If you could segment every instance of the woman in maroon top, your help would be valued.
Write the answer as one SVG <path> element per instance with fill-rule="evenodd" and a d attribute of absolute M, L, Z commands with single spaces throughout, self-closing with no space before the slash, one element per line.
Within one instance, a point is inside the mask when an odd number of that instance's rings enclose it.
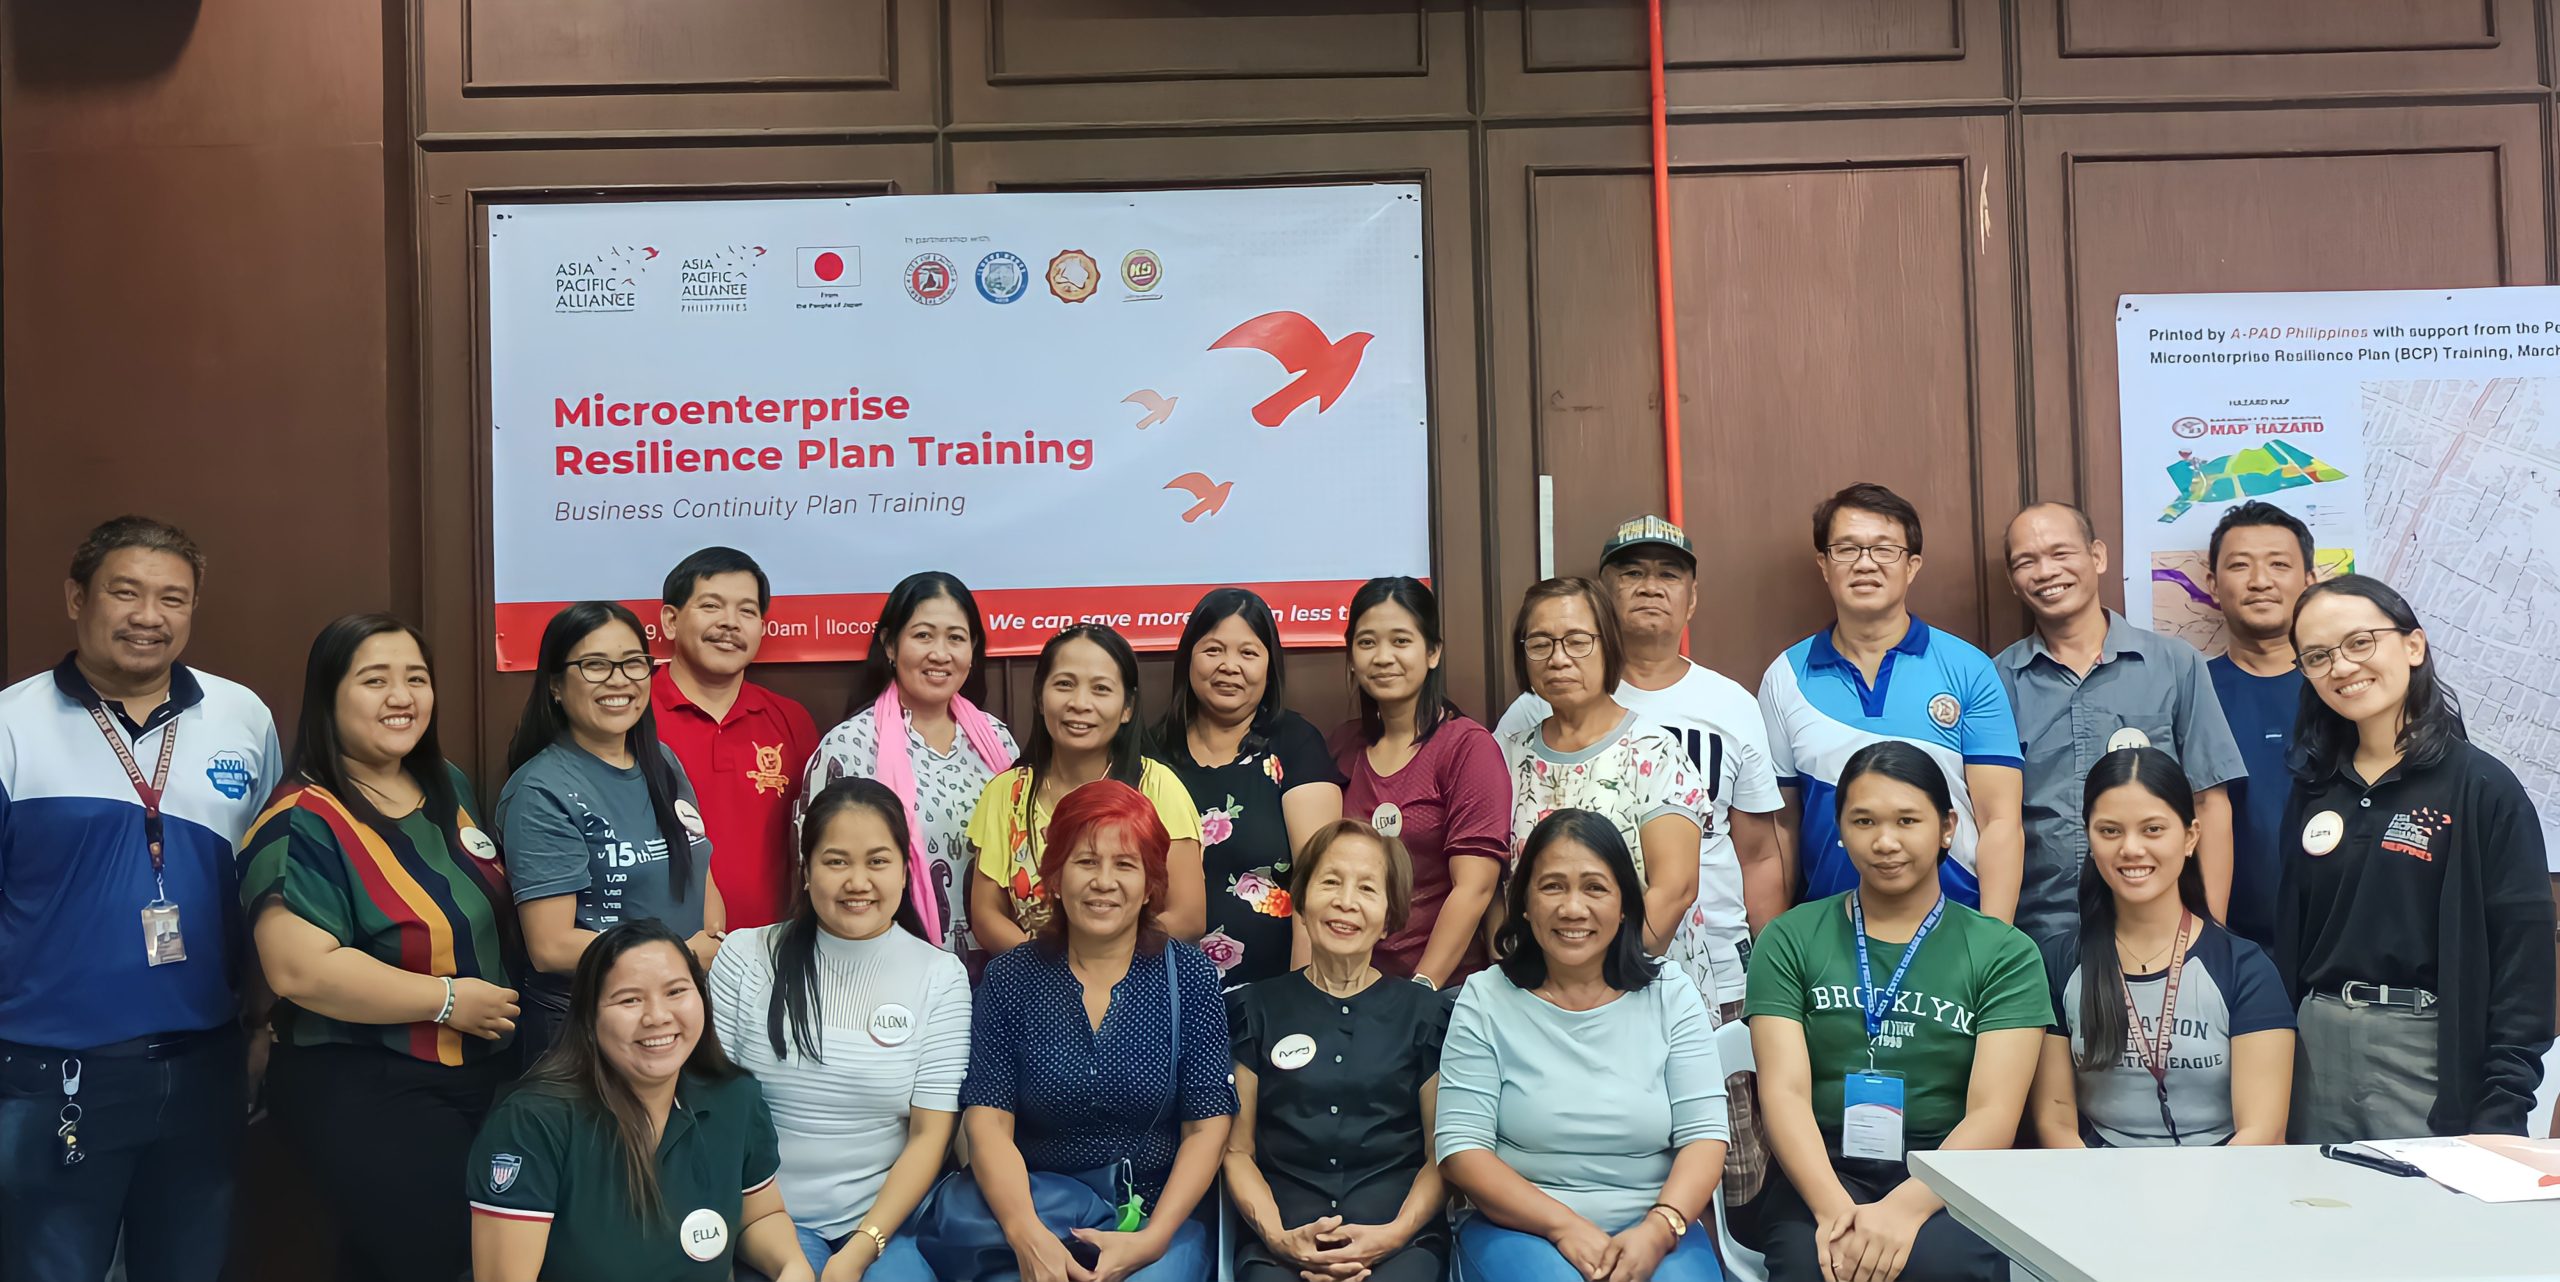
<path fill-rule="evenodd" d="M 1510 782 L 1499 747 L 1489 730 L 1459 712 L 1445 694 L 1439 615 L 1431 589 L 1414 578 L 1400 576 L 1371 579 L 1353 596 L 1346 633 L 1349 666 L 1359 691 L 1361 715 L 1337 729 L 1328 742 L 1345 781 L 1343 813 L 1402 841 L 1413 859 L 1412 911 L 1406 925 L 1378 944 L 1374 962 L 1381 970 L 1436 987 L 1452 984 L 1487 964 L 1479 927 L 1497 892 L 1510 844 Z"/>

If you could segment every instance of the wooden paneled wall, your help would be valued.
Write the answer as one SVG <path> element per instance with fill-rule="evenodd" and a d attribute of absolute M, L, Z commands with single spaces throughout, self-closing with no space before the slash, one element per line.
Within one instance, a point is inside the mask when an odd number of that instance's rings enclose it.
<path fill-rule="evenodd" d="M 114 510 L 151 509 L 194 527 L 216 563 L 192 658 L 254 685 L 289 719 L 306 638 L 342 610 L 386 606 L 420 617 L 442 651 L 446 742 L 489 786 L 524 684 L 490 672 L 480 237 L 484 202 L 545 195 L 859 194 L 1396 179 L 1426 187 L 1436 548 L 1456 691 L 1483 716 L 1507 698 L 1509 608 L 1537 572 L 1539 476 L 1552 476 L 1560 566 L 1586 571 L 1608 526 L 1662 502 L 1641 5 L 1628 0 L 233 0 L 0 0 L 0 321 L 6 321 L 0 500 L 8 674 L 34 672 L 66 646 L 57 585 L 76 533 Z M 1744 681 L 1826 614 L 1808 557 L 1811 503 L 1851 479 L 1884 479 L 1920 502 L 1930 533 L 1919 607 L 1988 647 L 2023 625 L 1990 559 L 2007 516 L 2029 498 L 2077 498 L 2117 527 L 2113 300 L 2120 292 L 2543 284 L 2554 271 L 2554 0 L 1666 0 L 1686 506 L 1706 564 L 1698 652 Z M 1320 722 L 1349 704 L 1336 655 L 1293 655 L 1291 685 Z M 766 674 L 829 720 L 843 710 L 845 672 L 806 666 Z M 1026 665 L 1008 663 L 1002 710 L 1025 707 Z M 243 1275 L 297 1277 L 299 1267 L 263 1257 Z"/>

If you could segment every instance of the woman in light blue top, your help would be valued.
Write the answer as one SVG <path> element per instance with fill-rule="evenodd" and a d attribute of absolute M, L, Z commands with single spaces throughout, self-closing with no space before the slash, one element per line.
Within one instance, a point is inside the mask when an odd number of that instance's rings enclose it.
<path fill-rule="evenodd" d="M 1458 1253 L 1467 1277 L 1523 1282 L 1715 1282 L 1721 1276 L 1710 1234 L 1695 1229 L 1721 1177 L 1728 1134 L 1724 1080 L 1704 1002 L 1694 986 L 1643 951 L 1642 887 L 1624 841 L 1612 821 L 1589 811 L 1562 808 L 1531 829 L 1512 875 L 1507 918 L 1497 941 L 1499 966 L 1470 977 L 1459 997 L 1443 1047 L 1435 1149 L 1445 1178 L 1478 1208 L 1458 1229 Z"/>

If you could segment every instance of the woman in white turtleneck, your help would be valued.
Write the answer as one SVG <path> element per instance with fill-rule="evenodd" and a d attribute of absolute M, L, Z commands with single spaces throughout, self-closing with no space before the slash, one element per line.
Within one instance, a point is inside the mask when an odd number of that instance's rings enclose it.
<path fill-rule="evenodd" d="M 788 921 L 731 934 L 710 974 L 713 1022 L 725 1050 L 760 1081 L 779 1140 L 781 1191 L 811 1265 L 823 1282 L 935 1282 L 903 1227 L 934 1183 L 955 1128 L 959 1090 L 968 1064 L 971 996 L 962 962 L 927 941 L 918 914 L 908 900 L 910 848 L 903 804 L 894 792 L 869 778 L 847 778 L 826 786 L 805 807 L 801 838 L 803 892 Z"/>

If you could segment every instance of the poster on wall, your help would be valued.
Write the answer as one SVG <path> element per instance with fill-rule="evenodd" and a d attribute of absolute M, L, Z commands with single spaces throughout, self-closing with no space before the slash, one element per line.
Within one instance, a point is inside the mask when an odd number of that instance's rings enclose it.
<path fill-rule="evenodd" d="M 2560 532 L 2560 288 L 2122 297 L 2118 307 L 2126 603 L 2130 620 L 2221 653 L 2225 638 L 2206 563 L 2211 529 L 2235 502 L 2260 499 L 2299 515 L 2315 535 L 2315 578 L 2356 571 L 2386 581 L 2410 599 L 2460 700 L 2472 738 L 2518 771 L 2541 814 L 2554 871 L 2560 868 Z"/>
<path fill-rule="evenodd" d="M 990 654 L 1029 654 L 1069 622 L 1105 621 L 1143 647 L 1170 647 L 1200 593 L 1221 583 L 1252 586 L 1272 604 L 1288 644 L 1339 643 L 1350 592 L 1375 574 L 1428 575 L 1428 403 L 1419 186 L 1387 184 L 1244 190 L 495 204 L 486 209 L 490 474 L 496 650 L 502 670 L 531 668 L 543 623 L 566 601 L 626 600 L 654 627 L 663 577 L 687 553 L 712 544 L 742 548 L 766 567 L 775 591 L 762 658 L 787 662 L 859 658 L 888 589 L 909 572 L 944 569 L 970 585 L 988 619 Z"/>

